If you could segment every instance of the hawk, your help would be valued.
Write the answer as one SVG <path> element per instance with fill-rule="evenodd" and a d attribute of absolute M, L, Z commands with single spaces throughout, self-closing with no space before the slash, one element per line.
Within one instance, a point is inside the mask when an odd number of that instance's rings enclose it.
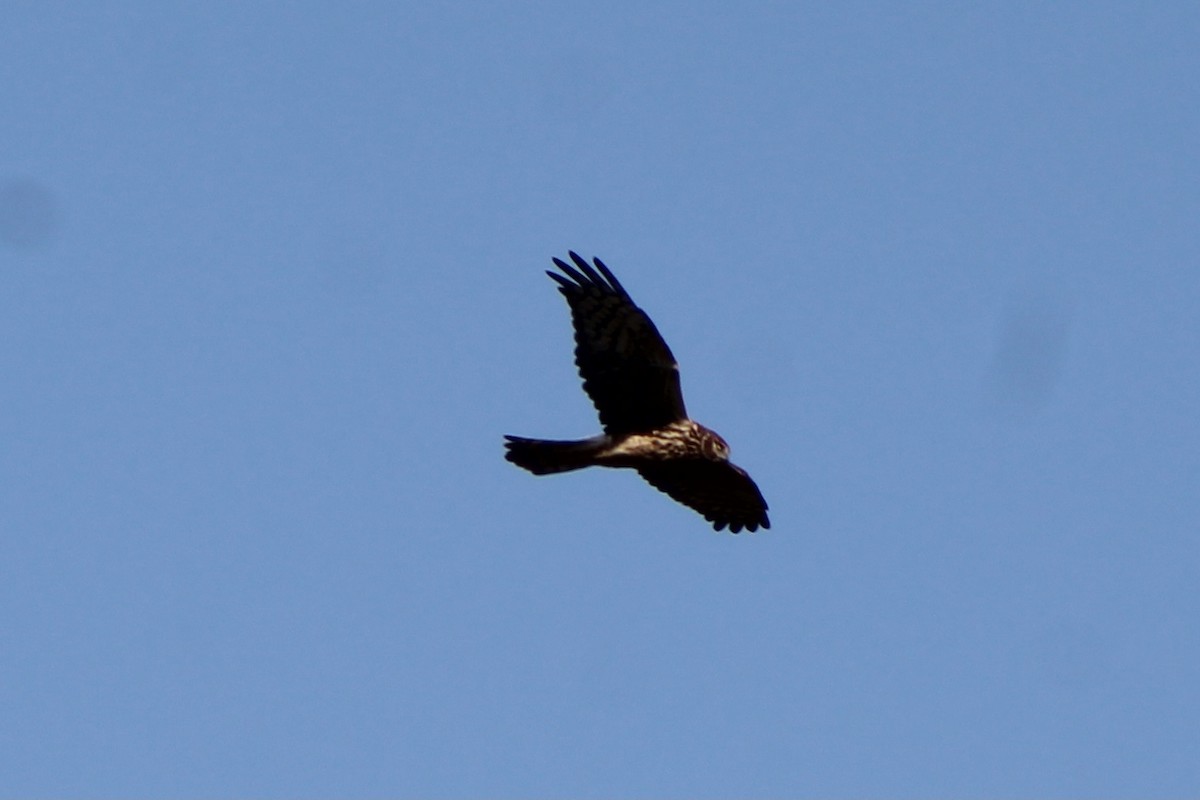
<path fill-rule="evenodd" d="M 597 466 L 635 469 L 651 485 L 704 516 L 718 532 L 726 527 L 733 533 L 770 527 L 765 499 L 746 471 L 729 462 L 729 447 L 720 436 L 690 419 L 684 406 L 677 362 L 649 316 L 635 304 L 617 279 L 598 257 L 593 266 L 574 252 L 569 253 L 574 267 L 555 257 L 553 262 L 563 274 L 547 271 L 569 304 L 575 333 L 575 360 L 586 391 L 598 412 L 604 433 L 592 438 L 570 442 L 506 436 L 506 459 L 538 476 Z"/>

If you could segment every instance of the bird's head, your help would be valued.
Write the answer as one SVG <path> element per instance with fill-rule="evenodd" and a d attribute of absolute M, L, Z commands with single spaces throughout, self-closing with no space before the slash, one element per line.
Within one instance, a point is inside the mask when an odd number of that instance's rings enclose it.
<path fill-rule="evenodd" d="M 705 435 L 702 440 L 702 448 L 705 457 L 711 460 L 718 461 L 728 461 L 730 453 L 730 448 L 723 438 L 709 429 L 705 429 Z"/>

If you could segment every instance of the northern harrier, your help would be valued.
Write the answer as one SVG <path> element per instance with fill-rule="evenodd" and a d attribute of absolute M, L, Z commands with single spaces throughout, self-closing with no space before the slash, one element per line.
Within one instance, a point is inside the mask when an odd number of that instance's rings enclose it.
<path fill-rule="evenodd" d="M 576 341 L 575 358 L 586 391 L 598 411 L 605 434 L 581 441 L 555 441 L 506 436 L 507 460 L 539 476 L 594 466 L 634 468 L 653 486 L 703 515 L 718 531 L 728 526 L 732 533 L 770 527 L 765 499 L 747 473 L 729 461 L 729 447 L 719 435 L 688 418 L 681 392 L 678 365 L 669 348 L 646 313 L 640 309 L 600 259 L 594 259 L 594 267 L 574 252 L 569 252 L 575 268 L 555 257 L 554 264 L 568 277 L 549 271 L 570 306 Z"/>

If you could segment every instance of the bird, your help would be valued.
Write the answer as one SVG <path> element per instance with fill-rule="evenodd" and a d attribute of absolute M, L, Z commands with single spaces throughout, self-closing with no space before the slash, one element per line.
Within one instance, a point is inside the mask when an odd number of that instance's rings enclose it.
<path fill-rule="evenodd" d="M 560 272 L 547 271 L 568 303 L 574 330 L 576 366 L 600 419 L 603 433 L 587 439 L 563 441 L 505 435 L 506 460 L 536 475 L 554 474 L 595 466 L 634 469 L 652 486 L 702 515 L 719 532 L 727 527 L 731 533 L 769 529 L 768 504 L 748 472 L 729 461 L 730 449 L 723 437 L 689 418 L 682 395 L 678 363 L 650 317 L 633 300 L 607 266 L 597 257 L 590 263 L 570 250 L 571 265 L 558 258 L 551 259 Z"/>

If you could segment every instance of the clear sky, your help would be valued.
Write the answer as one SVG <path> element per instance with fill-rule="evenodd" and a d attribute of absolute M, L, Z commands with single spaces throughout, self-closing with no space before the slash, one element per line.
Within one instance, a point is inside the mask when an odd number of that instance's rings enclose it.
<path fill-rule="evenodd" d="M 0 27 L 0 738 L 0 796 L 850 797 L 1187 796 L 1200 792 L 1200 12 L 1196 3 L 66 3 L 8 0 Z M 771 531 L 729 536 L 622 470 L 534 478 L 502 460 L 502 433 L 571 438 L 600 429 L 573 369 L 567 308 L 543 270 L 569 249 L 605 259 L 675 350 L 691 415 L 722 433 L 771 503 Z"/>

